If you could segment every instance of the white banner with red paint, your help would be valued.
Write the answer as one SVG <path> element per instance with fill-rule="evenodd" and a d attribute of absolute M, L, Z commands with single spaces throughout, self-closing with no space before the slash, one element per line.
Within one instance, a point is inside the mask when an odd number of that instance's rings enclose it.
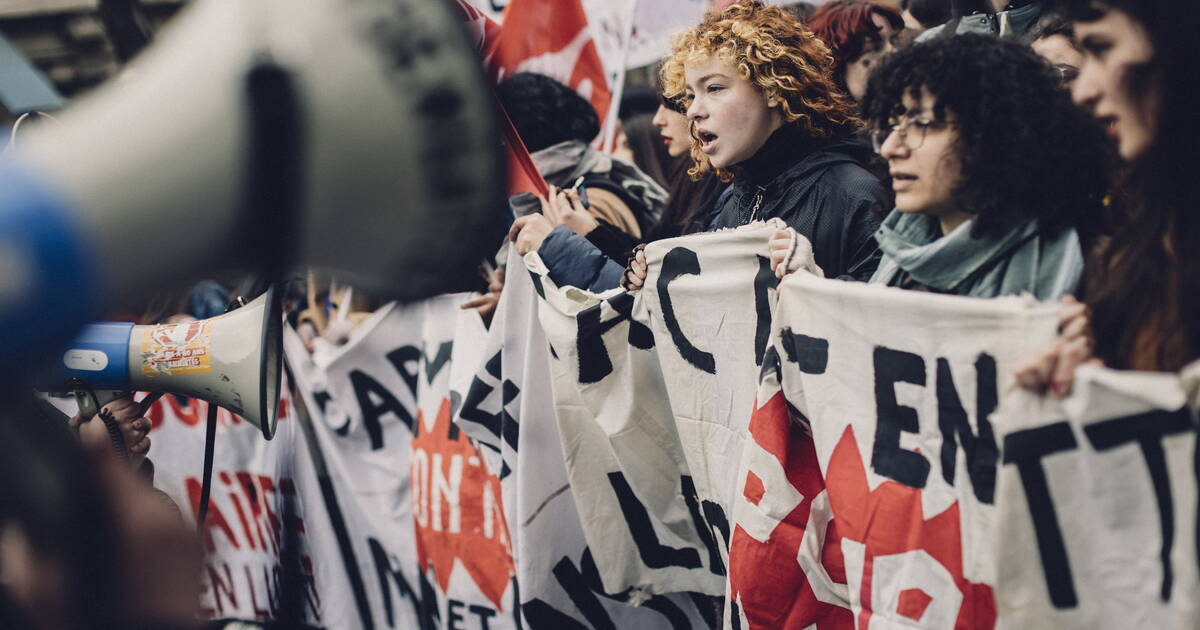
<path fill-rule="evenodd" d="M 272 441 L 265 441 L 257 427 L 223 409 L 218 411 L 210 502 L 201 539 L 206 552 L 201 613 L 205 618 L 268 621 L 280 617 L 282 573 L 281 549 L 286 539 L 284 527 L 292 528 L 298 540 L 304 589 L 303 614 L 310 625 L 323 626 L 329 622 L 326 609 L 334 582 L 322 578 L 315 568 L 325 562 L 319 495 L 304 492 L 313 473 L 303 455 L 304 447 L 286 400 L 281 403 L 276 435 Z M 150 456 L 155 464 L 155 486 L 169 495 L 189 519 L 196 520 L 199 508 L 208 403 L 167 394 L 150 407 L 152 451 Z"/>
<path fill-rule="evenodd" d="M 511 248 L 506 285 L 490 330 L 483 362 L 469 388 L 462 392 L 457 422 L 489 453 L 499 471 L 505 511 L 514 547 L 524 626 L 529 630 L 636 628 L 641 630 L 708 628 L 716 621 L 717 603 L 711 597 L 682 595 L 648 595 L 637 591 L 605 589 L 597 565 L 597 555 L 587 544 L 562 449 L 577 447 L 561 441 L 554 403 L 550 349 L 537 317 L 538 299 L 533 278 Z M 622 509 L 611 492 L 596 508 L 614 510 Z"/>
<path fill-rule="evenodd" d="M 601 296 L 552 284 L 535 255 L 529 259 L 545 297 L 539 314 L 555 354 L 555 396 L 571 480 L 590 545 L 596 552 L 606 588 L 637 588 L 653 594 L 685 590 L 724 596 L 729 523 L 741 445 L 753 406 L 759 365 L 768 345 L 776 279 L 770 269 L 765 246 L 773 227 L 760 223 L 743 228 L 652 243 L 645 249 L 649 268 L 645 288 L 634 296 L 618 290 Z M 639 507 L 640 513 L 593 508 L 615 494 L 621 504 Z"/>
<path fill-rule="evenodd" d="M 457 401 L 451 393 L 454 378 L 472 378 L 486 333 L 477 313 L 458 308 L 467 295 L 446 295 L 409 306 L 386 305 L 357 327 L 344 347 L 319 347 L 310 358 L 289 334 L 288 355 L 311 415 L 345 525 L 375 628 L 451 628 L 469 630 L 517 628 L 513 563 L 498 479 L 474 444 L 451 422 Z"/>
<path fill-rule="evenodd" d="M 997 589 L 1001 628 L 1023 629 L 1155 628 L 1180 629 L 1200 627 L 1200 582 L 1197 575 L 1197 494 L 1198 456 L 1195 412 L 1200 381 L 1200 365 L 1191 366 L 1181 374 L 1123 373 L 1086 365 L 1078 370 L 1072 396 L 1061 401 L 1016 390 L 1004 398 L 994 420 L 1004 449 L 997 490 L 998 524 L 994 550 L 999 563 Z"/>
<path fill-rule="evenodd" d="M 821 279 L 799 272 L 781 283 L 772 336 L 783 400 L 764 387 L 740 481 L 743 499 L 737 512 L 731 588 L 743 628 L 805 627 L 768 624 L 770 610 L 789 611 L 794 603 L 750 557 L 737 556 L 745 548 L 770 557 L 793 579 L 809 582 L 804 598 L 849 609 L 857 628 L 988 629 L 995 627 L 997 574 L 995 482 L 1000 451 L 991 417 L 1001 392 L 1013 387 L 1013 363 L 1054 337 L 1057 307 L 1020 298 L 967 299 Z M 850 627 L 847 616 L 818 610 L 819 627 Z M 822 490 L 811 467 L 812 452 L 825 481 Z M 805 427 L 812 432 L 811 454 L 802 436 Z M 795 620 L 804 621 L 804 611 L 794 608 Z M 785 430 L 782 425 L 788 415 L 796 421 Z"/>

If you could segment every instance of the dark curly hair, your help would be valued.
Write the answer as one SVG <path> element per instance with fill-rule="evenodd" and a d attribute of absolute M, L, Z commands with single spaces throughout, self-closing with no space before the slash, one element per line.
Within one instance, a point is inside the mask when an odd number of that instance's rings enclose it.
<path fill-rule="evenodd" d="M 1061 85 L 1056 70 L 1025 46 L 999 38 L 979 35 L 964 35 L 916 44 L 887 58 L 872 75 L 863 105 L 865 117 L 873 128 L 885 129 L 893 118 L 904 113 L 903 100 L 906 95 L 919 100 L 924 90 L 933 98 L 936 119 L 947 120 L 947 112 L 953 113 L 963 174 L 952 195 L 962 210 L 974 215 L 973 237 L 1002 232 L 1030 217 L 1036 217 L 1044 234 L 1055 234 L 1066 228 L 1076 228 L 1086 244 L 1104 228 L 1103 209 L 1116 156 L 1097 122 L 1072 103 L 1069 93 Z"/>
<path fill-rule="evenodd" d="M 599 118 L 591 104 L 571 88 L 548 76 L 525 72 L 508 77 L 497 85 L 496 93 L 503 107 L 528 150 L 534 152 L 568 140 L 578 140 L 586 143 L 591 142 L 600 132 Z"/>

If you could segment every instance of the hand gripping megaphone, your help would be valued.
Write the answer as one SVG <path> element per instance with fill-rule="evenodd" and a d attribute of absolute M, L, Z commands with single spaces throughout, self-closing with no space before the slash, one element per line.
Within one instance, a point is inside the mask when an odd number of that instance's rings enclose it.
<path fill-rule="evenodd" d="M 240 308 L 216 317 L 177 324 L 143 325 L 111 322 L 90 324 L 73 340 L 39 388 L 53 392 L 79 391 L 81 413 L 88 415 L 124 392 L 143 391 L 179 394 L 208 401 L 240 415 L 260 429 L 267 440 L 275 434 L 282 369 L 282 318 L 280 298 L 274 286 L 261 296 Z"/>
<path fill-rule="evenodd" d="M 479 258 L 499 241 L 504 176 L 493 101 L 461 19 L 444 0 L 197 0 L 166 26 L 161 37 L 129 66 L 123 76 L 57 114 L 57 122 L 23 132 L 20 147 L 0 164 L 0 342 L 9 365 L 17 365 L 100 312 L 95 304 L 198 277 L 217 268 L 240 266 L 262 271 L 298 263 L 328 269 L 347 282 L 383 297 L 410 300 L 473 286 Z"/>

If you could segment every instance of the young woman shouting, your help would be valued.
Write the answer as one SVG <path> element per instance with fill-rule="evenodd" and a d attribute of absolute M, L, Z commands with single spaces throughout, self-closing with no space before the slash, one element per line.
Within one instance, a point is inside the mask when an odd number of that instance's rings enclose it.
<path fill-rule="evenodd" d="M 835 85 L 830 50 L 790 14 L 755 0 L 734 4 L 720 12 L 709 12 L 699 26 L 679 37 L 662 71 L 666 97 L 684 99 L 692 131 L 693 178 L 711 172 L 732 185 L 720 201 L 710 229 L 733 227 L 778 217 L 811 241 L 817 262 L 829 276 L 865 280 L 873 274 L 878 261 L 878 249 L 872 237 L 887 204 L 886 187 L 863 166 L 870 159 L 870 148 L 852 138 L 859 125 L 852 100 Z M 640 288 L 645 271 L 644 256 L 633 260 L 626 281 L 627 288 Z"/>

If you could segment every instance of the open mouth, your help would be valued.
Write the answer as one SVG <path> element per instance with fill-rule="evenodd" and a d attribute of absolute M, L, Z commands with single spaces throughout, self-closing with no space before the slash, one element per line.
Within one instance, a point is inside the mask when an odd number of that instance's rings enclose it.
<path fill-rule="evenodd" d="M 1109 116 L 1107 117 L 1102 117 L 1099 121 L 1109 137 L 1116 140 L 1119 136 L 1118 119 L 1114 116 Z"/>
<path fill-rule="evenodd" d="M 712 149 L 712 144 L 717 140 L 718 136 L 715 134 L 702 130 L 697 130 L 697 137 L 700 143 L 700 150 L 706 153 L 711 153 Z"/>

